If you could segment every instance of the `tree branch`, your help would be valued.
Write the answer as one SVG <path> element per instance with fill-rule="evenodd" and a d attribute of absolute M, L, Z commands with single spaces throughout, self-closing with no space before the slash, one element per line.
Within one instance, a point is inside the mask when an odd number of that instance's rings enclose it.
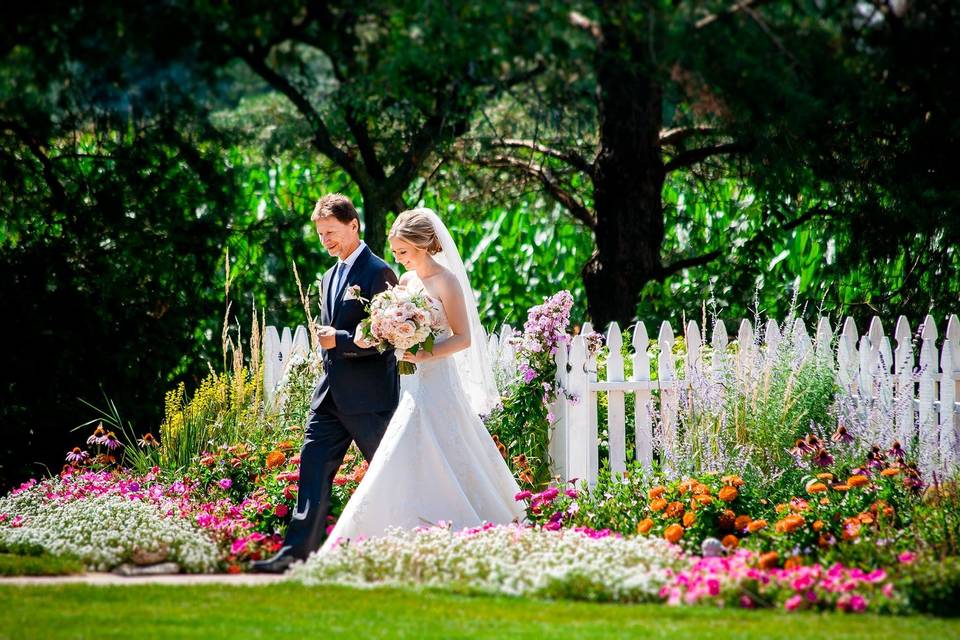
<path fill-rule="evenodd" d="M 596 221 L 591 212 L 570 193 L 565 190 L 553 177 L 548 168 L 542 166 L 536 166 L 525 161 L 509 156 L 497 156 L 487 159 L 475 159 L 471 161 L 475 164 L 490 167 L 511 169 L 535 178 L 542 184 L 549 194 L 575 218 L 593 231 L 596 227 Z"/>
<path fill-rule="evenodd" d="M 345 170 L 351 176 L 361 189 L 368 188 L 372 182 L 369 174 L 365 171 L 344 151 L 333 142 L 328 128 L 320 115 L 306 97 L 285 77 L 279 74 L 268 65 L 261 55 L 257 55 L 252 51 L 240 49 L 237 53 L 251 68 L 273 88 L 288 98 L 309 123 L 314 133 L 314 143 L 317 149 Z"/>
<path fill-rule="evenodd" d="M 69 200 L 63 186 L 57 178 L 51 159 L 47 156 L 39 142 L 31 137 L 26 129 L 14 121 L 2 120 L 0 124 L 0 128 L 12 132 L 29 150 L 31 154 L 41 165 L 43 178 L 51 192 L 53 199 L 57 206 L 64 210 L 69 209 Z"/>
<path fill-rule="evenodd" d="M 491 144 L 495 147 L 518 148 L 525 148 L 564 161 L 572 167 L 591 176 L 593 173 L 593 168 L 584 158 L 577 153 L 558 150 L 539 143 L 534 140 L 514 139 L 502 139 Z"/>
<path fill-rule="evenodd" d="M 716 128 L 703 126 L 699 127 L 691 127 L 667 129 L 660 131 L 659 142 L 661 146 L 673 146 L 691 137 L 699 135 L 712 135 L 720 132 Z"/>
<path fill-rule="evenodd" d="M 705 265 L 726 254 L 725 248 L 718 248 L 697 256 L 678 260 L 664 267 L 661 272 L 663 278 L 688 268 Z M 819 216 L 830 217 L 838 215 L 837 210 L 821 207 L 813 207 L 791 221 L 774 228 L 780 232 L 790 231 Z M 744 247 L 757 244 L 771 238 L 767 233 L 759 232 L 744 243 Z"/>
<path fill-rule="evenodd" d="M 708 146 L 679 153 L 664 165 L 664 172 L 668 173 L 675 170 L 697 164 L 710 157 L 717 155 L 743 152 L 749 149 L 749 146 L 740 142 L 734 142 Z"/>
<path fill-rule="evenodd" d="M 696 29 L 701 29 L 722 19 L 728 18 L 742 11 L 758 7 L 771 1 L 769 0 L 741 0 L 736 2 L 728 9 L 720 13 L 707 15 L 699 20 L 694 25 Z"/>
<path fill-rule="evenodd" d="M 688 268 L 705 265 L 720 257 L 724 253 L 720 248 L 695 257 L 687 258 L 678 260 L 662 268 L 662 278 L 663 278 Z"/>

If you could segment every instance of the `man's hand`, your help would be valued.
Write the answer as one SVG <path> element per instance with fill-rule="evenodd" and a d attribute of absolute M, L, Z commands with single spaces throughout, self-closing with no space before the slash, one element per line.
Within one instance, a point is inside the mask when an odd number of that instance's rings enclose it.
<path fill-rule="evenodd" d="M 366 349 L 374 347 L 377 343 L 367 341 L 363 336 L 362 333 L 361 325 L 358 325 L 354 337 L 354 342 L 358 347 L 362 349 Z"/>
<path fill-rule="evenodd" d="M 325 349 L 331 349 L 336 347 L 336 330 L 330 326 L 320 326 L 317 331 L 319 339 L 320 346 Z"/>

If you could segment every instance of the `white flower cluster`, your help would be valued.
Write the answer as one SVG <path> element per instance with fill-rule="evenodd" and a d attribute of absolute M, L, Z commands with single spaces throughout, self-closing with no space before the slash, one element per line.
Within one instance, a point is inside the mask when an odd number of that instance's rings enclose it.
<path fill-rule="evenodd" d="M 659 591 L 668 579 L 668 570 L 686 566 L 686 561 L 677 548 L 663 540 L 643 537 L 594 537 L 572 530 L 551 531 L 514 525 L 488 526 L 457 533 L 441 527 L 417 530 L 392 529 L 384 536 L 341 545 L 326 553 L 316 554 L 292 570 L 291 577 L 307 584 L 336 583 L 357 586 L 377 585 L 443 587 L 484 593 L 631 602 L 657 600 Z"/>
<path fill-rule="evenodd" d="M 378 343 L 387 343 L 396 349 L 405 350 L 426 341 L 429 336 L 441 328 L 442 320 L 441 309 L 432 300 L 422 293 L 409 291 L 404 286 L 396 286 L 374 296 L 369 307 L 370 316 L 362 322 L 365 338 Z"/>
<path fill-rule="evenodd" d="M 80 558 L 91 570 L 106 571 L 132 559 L 135 553 L 156 553 L 165 548 L 169 550 L 168 560 L 178 563 L 184 571 L 195 573 L 213 572 L 218 564 L 218 549 L 205 533 L 188 521 L 175 516 L 166 517 L 153 505 L 116 496 L 101 496 L 63 503 L 47 502 L 40 511 L 30 508 L 41 502 L 34 495 L 32 500 L 19 500 L 26 494 L 4 499 L 3 508 L 13 507 L 12 501 L 17 501 L 16 512 L 29 515 L 21 527 L 0 526 L 0 544 L 37 544 L 53 555 L 70 554 Z"/>

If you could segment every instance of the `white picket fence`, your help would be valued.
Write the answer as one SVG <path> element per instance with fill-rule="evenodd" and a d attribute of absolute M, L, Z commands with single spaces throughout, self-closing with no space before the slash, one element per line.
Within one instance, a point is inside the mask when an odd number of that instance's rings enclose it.
<path fill-rule="evenodd" d="M 310 348 L 308 329 L 302 325 L 297 326 L 293 333 L 285 326 L 280 333 L 273 325 L 267 327 L 262 341 L 263 347 L 263 375 L 264 397 L 267 404 L 272 406 L 276 397 L 277 388 L 285 373 L 288 365 L 294 355 L 300 354 L 305 356 L 309 354 Z"/>
<path fill-rule="evenodd" d="M 700 353 L 704 344 L 697 322 L 688 322 L 685 332 L 687 351 L 682 360 L 683 376 L 679 375 L 672 349 L 675 335 L 670 323 L 662 322 L 657 340 L 660 351 L 656 379 L 652 380 L 650 343 L 644 322 L 634 325 L 632 335 L 632 376 L 624 378 L 623 335 L 619 326 L 613 323 L 605 334 L 609 353 L 605 380 L 598 380 L 596 357 L 588 353 L 584 334 L 593 330 L 589 325 L 557 354 L 558 381 L 574 399 L 560 397 L 552 408 L 557 421 L 549 444 L 554 474 L 564 479 L 579 478 L 595 484 L 599 473 L 598 396 L 607 393 L 607 430 L 610 472 L 619 474 L 626 469 L 626 405 L 628 393 L 634 403 L 636 460 L 649 469 L 654 455 L 654 415 L 662 421 L 664 447 L 676 441 L 680 392 L 695 380 L 721 381 L 732 371 L 736 376 L 749 375 L 743 368 L 754 361 L 750 349 L 774 349 L 784 337 L 778 324 L 771 320 L 765 325 L 762 340 L 755 340 L 752 324 L 744 319 L 738 327 L 736 355 L 727 355 L 728 335 L 723 321 L 716 324 L 710 341 L 713 351 L 708 372 Z M 820 318 L 813 340 L 799 318 L 788 329 L 799 350 L 827 359 L 834 366 L 841 389 L 855 401 L 883 402 L 896 409 L 896 433 L 904 443 L 919 435 L 921 468 L 929 468 L 933 459 L 954 467 L 960 459 L 958 434 L 960 422 L 960 322 L 955 314 L 948 318 L 946 336 L 938 351 L 936 322 L 928 315 L 921 329 L 919 361 L 915 359 L 910 328 L 905 317 L 899 318 L 894 333 L 895 351 L 878 318 L 874 317 L 866 334 L 859 336 L 853 318 L 846 318 L 833 353 L 833 333 L 828 319 Z M 671 450 L 660 452 L 669 458 Z"/>
<path fill-rule="evenodd" d="M 607 393 L 607 431 L 610 472 L 619 473 L 626 469 L 626 402 L 633 402 L 635 421 L 634 449 L 637 460 L 648 469 L 654 460 L 654 420 L 659 417 L 664 434 L 662 441 L 669 447 L 677 428 L 681 390 L 694 388 L 690 382 L 699 379 L 722 380 L 731 373 L 745 375 L 743 368 L 752 361 L 752 349 L 774 349 L 784 338 L 777 323 L 770 319 L 763 328 L 762 339 L 756 341 L 752 323 L 742 319 L 736 337 L 738 348 L 734 356 L 726 353 L 730 337 L 722 320 L 713 327 L 709 371 L 701 354 L 704 343 L 698 323 L 690 321 L 685 329 L 687 351 L 681 362 L 681 376 L 672 349 L 676 336 L 670 323 L 662 322 L 657 339 L 660 352 L 655 379 L 652 375 L 649 333 L 643 321 L 634 325 L 630 336 L 632 373 L 626 380 L 622 348 L 624 336 L 618 324 L 610 324 L 605 339 L 610 352 L 606 364 L 606 380 L 598 380 L 596 356 L 589 353 L 584 335 L 593 331 L 590 324 L 557 352 L 558 382 L 575 401 L 563 395 L 550 407 L 555 419 L 549 446 L 554 475 L 564 479 L 577 478 L 594 485 L 599 474 L 599 439 L 598 410 L 599 394 Z M 928 468 L 933 458 L 953 466 L 960 460 L 960 319 L 951 314 L 941 346 L 935 320 L 928 315 L 920 330 L 919 359 L 914 352 L 913 335 L 905 317 L 898 318 L 891 343 L 879 318 L 873 318 L 867 332 L 861 337 L 852 318 L 845 318 L 834 352 L 834 332 L 827 318 L 820 318 L 812 338 L 799 318 L 788 328 L 799 351 L 829 360 L 843 392 L 856 402 L 874 401 L 896 409 L 896 433 L 904 443 L 919 435 L 921 468 Z M 299 325 L 294 331 L 267 326 L 263 342 L 265 396 L 271 402 L 292 356 L 309 352 L 307 328 Z M 499 334 L 490 335 L 488 346 L 501 384 L 517 376 L 516 354 L 509 338 L 518 332 L 506 325 Z M 659 453 L 669 457 L 670 450 Z"/>

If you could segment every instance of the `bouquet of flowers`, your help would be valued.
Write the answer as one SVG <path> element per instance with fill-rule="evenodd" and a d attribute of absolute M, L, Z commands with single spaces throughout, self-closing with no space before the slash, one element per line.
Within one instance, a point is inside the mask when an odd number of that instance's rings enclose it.
<path fill-rule="evenodd" d="M 413 292 L 402 286 L 395 286 L 374 296 L 370 301 L 366 309 L 369 315 L 359 326 L 360 335 L 368 342 L 373 343 L 381 353 L 392 347 L 400 352 L 407 351 L 415 354 L 421 349 L 432 352 L 434 341 L 441 328 L 441 318 L 439 306 L 423 292 Z M 413 374 L 416 370 L 415 364 L 401 360 L 398 365 L 400 375 Z"/>

